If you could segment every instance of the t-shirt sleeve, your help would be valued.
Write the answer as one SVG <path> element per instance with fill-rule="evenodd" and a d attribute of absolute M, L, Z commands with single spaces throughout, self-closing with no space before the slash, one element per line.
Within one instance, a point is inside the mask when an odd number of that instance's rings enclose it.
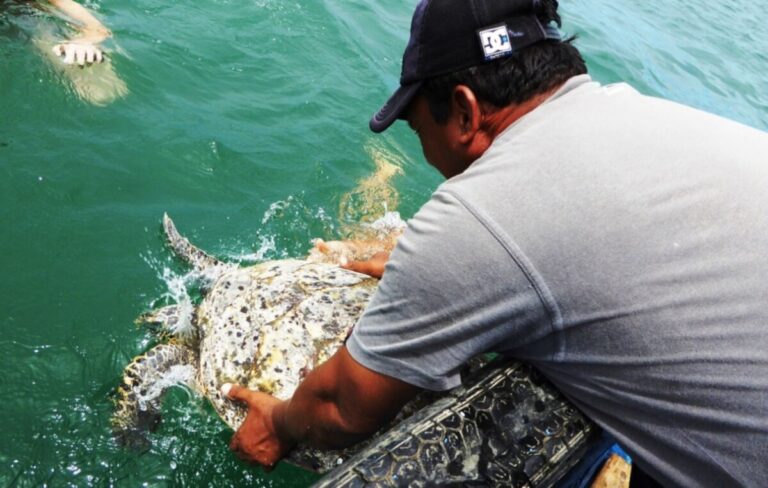
<path fill-rule="evenodd" d="M 546 331 L 542 325 L 547 319 L 545 310 L 534 288 L 518 264 L 508 245 L 458 199 L 449 193 L 438 191 L 410 222 L 386 266 L 384 276 L 375 295 L 347 342 L 347 348 L 356 361 L 372 370 L 429 390 L 441 391 L 458 386 L 460 366 L 481 352 L 510 350 L 541 338 Z"/>

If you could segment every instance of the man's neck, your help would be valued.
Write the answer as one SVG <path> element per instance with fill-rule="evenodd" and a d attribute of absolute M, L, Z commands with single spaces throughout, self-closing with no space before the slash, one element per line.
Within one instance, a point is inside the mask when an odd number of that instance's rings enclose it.
<path fill-rule="evenodd" d="M 516 105 L 510 105 L 494 111 L 483 117 L 482 125 L 484 130 L 491 141 L 496 139 L 504 130 L 535 109 L 543 103 L 562 87 L 562 83 L 548 91 L 537 95 L 528 100 Z"/>

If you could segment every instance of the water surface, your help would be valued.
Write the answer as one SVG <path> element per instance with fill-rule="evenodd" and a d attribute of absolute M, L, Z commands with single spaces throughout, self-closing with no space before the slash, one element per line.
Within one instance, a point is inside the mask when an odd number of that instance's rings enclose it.
<path fill-rule="evenodd" d="M 200 485 L 305 486 L 315 478 L 287 465 L 268 476 L 238 461 L 226 448 L 231 434 L 204 402 L 179 389 L 172 393 L 153 447 L 144 453 L 127 452 L 114 445 L 109 432 L 110 396 L 127 361 L 148 347 L 152 336 L 132 322 L 167 292 L 162 270 L 182 271 L 164 248 L 159 223 L 165 210 L 198 245 L 220 256 L 274 258 L 304 253 L 311 237 L 334 238 L 339 230 L 339 202 L 383 157 L 404 170 L 396 180 L 402 215 L 411 217 L 441 180 L 424 162 L 414 136 L 401 124 L 379 137 L 368 133 L 367 120 L 398 83 L 400 56 L 406 42 L 413 1 L 264 0 L 179 2 L 100 0 L 88 2 L 114 31 L 112 61 L 131 94 L 103 108 L 84 103 L 67 85 L 66 79 L 36 51 L 30 39 L 41 24 L 58 34 L 67 26 L 43 14 L 19 16 L 9 9 L 0 14 L 0 256 L 0 318 L 0 486 Z M 643 92 L 675 100 L 768 130 L 768 33 L 763 24 L 768 12 L 765 2 L 573 0 L 563 2 L 564 30 L 576 35 L 594 77 L 603 82 L 628 81 Z"/>

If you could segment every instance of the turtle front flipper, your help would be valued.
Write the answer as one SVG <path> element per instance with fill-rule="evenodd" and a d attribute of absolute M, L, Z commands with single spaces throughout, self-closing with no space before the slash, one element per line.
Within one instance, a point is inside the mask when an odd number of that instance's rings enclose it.
<path fill-rule="evenodd" d="M 136 324 L 157 324 L 162 326 L 166 329 L 171 330 L 175 329 L 180 320 L 184 319 L 181 312 L 181 307 L 177 304 L 173 304 L 141 314 L 136 320 Z"/>
<path fill-rule="evenodd" d="M 195 311 L 190 301 L 186 303 L 173 304 L 141 314 L 135 321 L 136 325 L 147 324 L 154 326 L 150 328 L 158 338 L 163 341 L 174 340 L 179 341 L 191 347 L 195 347 L 195 343 L 197 339 L 195 324 Z"/>
<path fill-rule="evenodd" d="M 182 384 L 193 386 L 197 359 L 195 353 L 189 348 L 174 344 L 161 344 L 142 355 L 138 356 L 125 368 L 122 381 L 117 391 L 116 406 L 112 419 L 113 432 L 118 443 L 125 446 L 138 447 L 148 444 L 146 433 L 155 429 L 159 424 L 162 398 L 168 388 Z"/>

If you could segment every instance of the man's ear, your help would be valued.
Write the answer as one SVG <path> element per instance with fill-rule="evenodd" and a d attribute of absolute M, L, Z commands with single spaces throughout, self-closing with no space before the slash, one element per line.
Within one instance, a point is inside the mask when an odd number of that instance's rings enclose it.
<path fill-rule="evenodd" d="M 466 144 L 471 142 L 479 129 L 482 118 L 482 113 L 480 105 L 473 91 L 467 85 L 458 85 L 453 88 L 451 104 L 451 115 L 457 126 L 459 132 L 458 137 L 459 143 Z"/>

